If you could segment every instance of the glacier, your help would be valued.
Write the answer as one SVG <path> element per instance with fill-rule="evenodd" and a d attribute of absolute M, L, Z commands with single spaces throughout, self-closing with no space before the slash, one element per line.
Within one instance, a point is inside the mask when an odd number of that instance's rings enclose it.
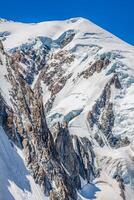
<path fill-rule="evenodd" d="M 0 192 L 2 196 L 1 200 L 19 199 L 38 200 L 44 199 L 73 200 L 77 199 L 118 200 L 133 200 L 134 190 L 134 172 L 133 168 L 134 164 L 134 127 L 133 123 L 134 113 L 134 47 L 130 45 L 86 19 L 80 17 L 61 21 L 55 21 L 35 23 L 31 24 L 4 20 L 0 20 L 0 39 L 3 45 L 0 52 L 0 93 L 5 102 L 6 110 L 9 106 L 13 113 L 13 127 L 21 137 L 23 145 L 22 149 L 16 146 L 14 138 L 8 140 L 9 134 L 4 126 L 0 128 L 0 155 L 1 162 L 0 174 L 2 174 Z M 64 175 L 68 180 L 74 181 L 73 186 L 76 194 L 71 193 L 67 195 L 60 196 L 61 192 L 59 186 L 51 173 L 51 165 L 53 165 L 60 174 L 64 174 L 62 184 L 64 181 Z M 35 135 L 40 135 L 40 133 L 47 136 L 47 149 L 50 143 L 50 150 L 46 151 L 47 155 L 42 156 L 41 149 L 44 149 L 43 144 L 39 144 Z M 116 175 L 120 176 L 125 188 L 124 191 L 115 177 Z M 36 172 L 31 167 L 35 165 L 34 158 L 40 167 Z M 57 163 L 56 157 L 51 154 L 53 150 L 58 158 L 59 166 Z M 92 172 L 91 165 L 93 169 L 93 178 L 87 173 Z M 50 193 L 55 190 L 58 197 Z M 70 183 L 64 183 L 69 191 L 69 186 Z M 72 177 L 75 170 L 77 172 L 76 177 Z M 49 159 L 53 162 L 46 166 Z M 36 154 L 37 160 L 35 159 L 34 154 Z M 39 109 L 35 109 L 36 104 Z M 44 173 L 47 174 L 45 179 Z M 59 167 L 62 171 L 58 171 Z M 37 173 L 41 171 L 41 175 Z M 45 189 L 40 189 L 44 186 Z"/>

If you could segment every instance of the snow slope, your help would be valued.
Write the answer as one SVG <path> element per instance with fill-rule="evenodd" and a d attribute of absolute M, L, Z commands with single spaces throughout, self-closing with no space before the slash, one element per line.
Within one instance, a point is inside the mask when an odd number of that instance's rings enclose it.
<path fill-rule="evenodd" d="M 0 127 L 0 200 L 43 200 L 48 199 L 43 197 L 43 193 L 39 187 L 35 183 L 33 179 L 29 174 L 24 163 L 22 152 L 10 141 L 8 139 L 2 127 Z"/>
<path fill-rule="evenodd" d="M 37 37 L 38 40 L 33 49 L 39 50 L 42 44 L 50 46 L 50 57 L 52 57 L 47 64 L 55 63 L 58 61 L 52 56 L 57 54 L 62 50 L 65 55 L 65 51 L 74 56 L 74 59 L 71 64 L 64 62 L 60 68 L 64 71 L 64 75 L 72 75 L 66 82 L 64 86 L 55 96 L 54 101 L 50 110 L 47 114 L 47 120 L 50 127 L 56 122 L 67 120 L 69 123 L 69 128 L 70 134 L 91 139 L 96 153 L 96 158 L 98 161 L 97 166 L 103 169 L 102 174 L 98 183 L 94 183 L 93 191 L 96 188 L 96 196 L 92 199 L 105 200 L 109 199 L 113 200 L 113 193 L 115 200 L 121 200 L 119 188 L 117 182 L 112 178 L 117 172 L 117 164 L 120 163 L 124 166 L 120 170 L 120 171 L 126 181 L 129 179 L 126 188 L 126 198 L 129 200 L 133 200 L 133 191 L 130 186 L 134 186 L 133 158 L 134 130 L 133 117 L 134 119 L 134 47 L 124 42 L 110 33 L 104 30 L 87 20 L 82 18 L 75 18 L 63 21 L 43 22 L 35 24 L 29 24 L 5 21 L 0 22 L 0 33 L 7 33 L 5 37 L 2 38 L 5 49 L 10 52 L 17 47 L 21 48 L 23 44 L 25 47 L 30 46 Z M 110 101 L 113 105 L 113 110 L 115 119 L 112 129 L 112 135 L 122 138 L 128 137 L 130 141 L 130 145 L 116 149 L 111 148 L 105 136 L 95 125 L 93 131 L 89 125 L 87 118 L 94 105 L 101 96 L 105 87 L 110 81 L 114 74 L 117 75 L 121 84 L 121 88 L 117 89 L 112 85 L 110 88 Z M 99 72 L 95 72 L 92 76 L 85 78 L 79 75 L 93 63 L 105 55 L 110 60 L 110 64 Z M 2 72 L 0 76 L 0 82 L 4 83 L 0 87 L 5 96 L 6 100 L 10 103 L 8 91 L 10 91 L 10 87 L 3 77 L 6 73 L 5 69 L 1 65 Z M 32 192 L 28 190 L 27 185 L 24 184 L 26 192 L 22 192 L 17 181 L 15 185 L 11 185 L 10 189 L 13 194 L 13 186 L 17 192 L 25 198 L 34 199 L 34 192 L 32 196 L 28 197 Z M 44 106 L 51 97 L 51 92 L 46 84 L 41 80 L 41 85 L 43 96 Z M 75 33 L 73 40 L 63 47 L 60 47 L 60 42 L 66 33 L 70 33 L 70 31 Z M 90 197 L 91 184 L 88 188 L 87 183 L 85 183 L 85 188 L 80 192 L 80 196 L 86 199 L 91 199 Z M 95 133 L 98 133 L 101 137 L 106 146 L 100 147 L 94 138 Z M 40 73 L 34 76 L 34 80 L 32 84 L 33 89 L 38 80 Z M 24 69 L 28 69 L 27 65 L 23 64 Z M 14 150 L 10 145 L 10 149 L 17 155 Z M 54 69 L 50 66 L 49 73 Z M 38 190 L 34 183 L 31 184 Z M 25 177 L 30 176 L 26 173 Z M 57 81 L 57 77 L 55 77 L 55 82 Z M 5 175 L 2 179 L 5 180 Z M 41 38 L 43 37 L 43 40 L 38 39 Z M 16 180 L 14 177 L 11 179 Z"/>
<path fill-rule="evenodd" d="M 4 46 L 7 50 L 13 49 L 23 44 L 27 44 L 31 42 L 34 38 L 40 37 L 44 37 L 44 44 L 51 45 L 52 50 L 50 51 L 53 53 L 57 52 L 60 50 L 58 46 L 56 46 L 59 39 L 62 34 L 69 30 L 72 30 L 76 33 L 74 39 L 67 45 L 62 49 L 70 51 L 76 57 L 73 63 L 67 67 L 66 65 L 62 66 L 65 68 L 66 74 L 73 73 L 72 77 L 68 80 L 64 87 L 56 96 L 50 115 L 52 115 L 57 112 L 63 115 L 68 115 L 72 110 L 83 110 L 82 115 L 78 117 L 76 124 L 81 116 L 86 115 L 86 112 L 89 111 L 92 106 L 101 93 L 105 85 L 110 78 L 113 72 L 116 72 L 119 76 L 120 80 L 123 85 L 123 87 L 119 95 L 117 91 L 114 92 L 113 100 L 115 103 L 115 107 L 114 109 L 116 117 L 115 122 L 115 126 L 113 130 L 114 133 L 120 135 L 123 133 L 125 138 L 126 132 L 131 138 L 133 130 L 133 124 L 132 120 L 133 116 L 133 111 L 128 116 L 127 112 L 129 109 L 133 110 L 133 105 L 130 99 L 134 100 L 133 99 L 133 95 L 131 91 L 133 91 L 134 75 L 133 77 L 134 63 L 134 47 L 126 43 L 87 20 L 83 18 L 75 18 L 70 20 L 60 21 L 42 22 L 35 24 L 28 24 L 15 22 L 5 21 L 0 22 L 0 32 L 8 32 L 9 34 L 3 42 Z M 111 65 L 105 70 L 98 74 L 96 73 L 91 77 L 86 80 L 82 78 L 78 78 L 78 74 L 87 68 L 89 63 L 94 61 L 101 55 L 105 54 L 106 52 L 111 60 Z M 50 98 L 50 94 L 47 87 L 42 84 L 42 86 L 44 93 L 44 104 Z M 36 44 L 36 48 L 40 48 L 40 42 Z M 33 85 L 37 81 L 38 77 L 36 75 Z M 123 113 L 124 117 L 122 118 L 119 113 Z M 72 121 L 73 125 L 70 126 L 75 126 L 75 121 Z M 120 127 L 116 125 L 120 122 Z M 53 40 L 52 44 L 51 44 L 50 40 Z M 129 124 L 129 128 L 127 128 L 127 124 Z M 77 81 L 74 84 L 73 80 Z M 76 98 L 75 107 L 74 102 Z M 130 89 L 127 91 L 128 87 Z M 85 98 L 80 98 L 83 96 Z M 66 104 L 66 107 L 63 105 Z M 81 122 L 82 124 L 85 122 Z"/>
<path fill-rule="evenodd" d="M 17 46 L 28 41 L 28 39 L 30 39 L 38 36 L 42 36 L 49 37 L 56 40 L 60 35 L 61 33 L 66 31 L 69 30 L 73 30 L 73 29 L 77 32 L 82 32 L 86 33 L 86 31 L 92 30 L 91 31 L 91 37 L 94 32 L 96 36 L 97 35 L 102 35 L 101 38 L 104 38 L 104 31 L 100 28 L 87 20 L 83 18 L 76 18 L 64 21 L 63 21 L 41 22 L 36 24 L 31 24 L 19 23 L 7 21 L 1 22 L 0 26 L 0 30 L 1 32 L 5 32 L 5 31 L 9 33 L 8 38 L 5 42 L 5 44 L 4 44 L 6 48 L 12 48 Z M 112 42 L 113 44 L 113 37 L 110 38 L 109 33 L 105 32 L 106 39 Z M 114 37 L 114 40 L 119 43 L 121 41 L 120 40 Z M 87 37 L 88 39 L 90 35 L 90 33 L 87 33 Z M 97 39 L 93 37 L 92 39 L 94 40 L 98 40 Z"/>

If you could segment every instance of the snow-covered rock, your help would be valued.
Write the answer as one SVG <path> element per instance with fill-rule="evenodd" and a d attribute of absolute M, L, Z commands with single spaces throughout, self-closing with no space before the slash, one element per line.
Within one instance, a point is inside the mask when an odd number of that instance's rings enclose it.
<path fill-rule="evenodd" d="M 44 200 L 48 199 L 44 197 L 43 193 L 37 184 L 36 185 L 33 179 L 30 175 L 24 163 L 24 158 L 20 149 L 17 148 L 8 138 L 2 127 L 0 127 L 0 200 L 25 200 L 23 199 L 29 200 L 33 199 L 34 200 L 41 199 L 39 200 Z"/>
<path fill-rule="evenodd" d="M 96 199 L 109 199 L 109 194 L 114 194 L 113 199 L 132 199 L 134 184 L 133 156 L 134 146 L 133 137 L 134 127 L 133 123 L 134 113 L 134 47 L 128 44 L 84 18 L 75 18 L 63 21 L 58 21 L 44 22 L 29 24 L 14 22 L 3 20 L 0 21 L 0 38 L 3 44 L 0 45 L 0 91 L 5 107 L 5 113 L 7 113 L 7 119 L 13 118 L 13 126 L 13 130 L 7 132 L 19 136 L 24 149 L 26 160 L 30 171 L 38 184 L 43 188 L 45 195 L 49 195 L 51 200 L 86 199 L 91 199 L 90 195 L 94 194 Z M 16 137 L 10 137 L 16 143 Z M 13 116 L 9 115 L 10 108 Z M 96 191 L 96 195 L 89 191 Z M 3 122 L 3 114 L 1 118 Z M 6 125 L 4 122 L 4 129 Z"/>

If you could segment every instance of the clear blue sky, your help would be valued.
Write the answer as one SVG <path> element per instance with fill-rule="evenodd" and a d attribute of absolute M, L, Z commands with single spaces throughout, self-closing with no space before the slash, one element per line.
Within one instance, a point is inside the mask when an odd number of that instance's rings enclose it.
<path fill-rule="evenodd" d="M 93 22 L 107 30 L 111 32 L 122 39 L 131 44 L 134 45 L 134 0 L 22 0 L 0 0 L 0 17 L 9 19 L 17 21 L 28 22 L 38 22 L 48 20 L 60 20 L 69 18 L 74 17 L 84 17 L 89 19 Z"/>

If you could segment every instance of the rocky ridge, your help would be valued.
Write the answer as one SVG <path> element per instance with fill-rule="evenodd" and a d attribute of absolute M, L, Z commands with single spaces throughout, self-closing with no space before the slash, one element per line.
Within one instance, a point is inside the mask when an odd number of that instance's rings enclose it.
<path fill-rule="evenodd" d="M 0 124 L 5 130 L 9 138 L 23 150 L 28 169 L 34 178 L 36 183 L 40 185 L 46 197 L 47 195 L 52 200 L 73 200 L 81 199 L 81 192 L 84 185 L 89 184 L 94 184 L 94 181 L 103 179 L 102 175 L 104 170 L 112 181 L 117 174 L 119 178 L 119 183 L 122 182 L 126 190 L 123 194 L 123 198 L 128 199 L 127 192 L 130 186 L 133 187 L 133 152 L 133 147 L 132 132 L 128 135 L 116 133 L 117 122 L 121 114 L 117 114 L 116 107 L 121 100 L 126 98 L 127 91 L 132 87 L 134 78 L 132 74 L 133 68 L 132 64 L 127 60 L 131 60 L 133 56 L 133 47 L 128 47 L 129 51 L 121 50 L 127 46 L 127 45 L 106 34 L 83 19 L 79 19 L 66 21 L 66 27 L 69 26 L 68 30 L 61 31 L 57 38 L 52 38 L 48 35 L 35 37 L 20 45 L 11 48 L 7 52 L 4 48 L 2 43 L 0 43 L 0 64 L 2 69 L 4 68 L 0 81 L 4 80 L 7 85 L 1 85 L 0 100 Z M 91 33 L 86 31 L 82 32 L 77 27 L 77 23 L 84 27 L 89 26 L 96 30 Z M 6 47 L 10 35 L 0 34 L 4 38 L 3 42 Z M 112 42 L 115 46 L 110 49 L 107 45 Z M 4 96 L 4 87 L 7 87 L 6 96 Z M 9 29 L 5 27 L 5 33 Z M 128 116 L 128 120 L 131 120 L 131 116 Z M 1 22 L 6 24 L 12 22 Z M 104 44 L 101 42 L 104 38 Z"/>

